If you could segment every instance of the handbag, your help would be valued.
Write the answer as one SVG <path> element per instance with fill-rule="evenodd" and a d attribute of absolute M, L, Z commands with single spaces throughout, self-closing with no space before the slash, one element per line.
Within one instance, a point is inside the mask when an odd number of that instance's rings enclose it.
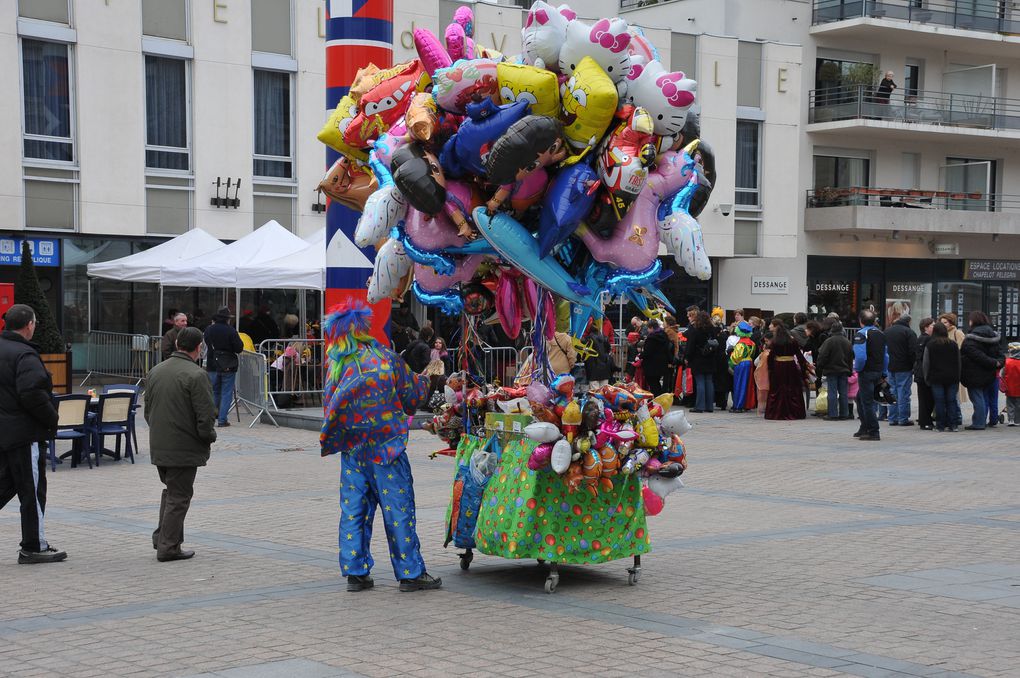
<path fill-rule="evenodd" d="M 239 362 L 237 354 L 227 350 L 221 350 L 217 349 L 213 351 L 213 358 L 215 365 L 216 371 L 221 372 L 235 372 L 238 370 Z"/>

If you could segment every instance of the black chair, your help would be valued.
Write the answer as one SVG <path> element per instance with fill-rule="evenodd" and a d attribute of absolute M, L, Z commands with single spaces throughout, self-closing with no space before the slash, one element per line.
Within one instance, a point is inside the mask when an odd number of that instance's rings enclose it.
<path fill-rule="evenodd" d="M 116 449 L 114 455 L 115 460 L 120 458 L 121 436 L 125 436 L 125 447 L 128 458 L 134 463 L 131 433 L 131 407 L 137 395 L 129 393 L 107 393 L 99 396 L 99 402 L 95 416 L 88 421 L 88 430 L 92 437 L 92 451 L 95 455 L 97 467 L 100 457 L 104 452 L 104 441 L 106 436 L 111 435 L 116 436 Z"/>
<path fill-rule="evenodd" d="M 130 420 L 129 424 L 134 445 L 135 451 L 139 448 L 135 423 L 136 419 L 136 414 L 140 407 L 141 390 L 139 386 L 134 384 L 112 384 L 103 387 L 102 394 L 119 393 L 130 393 L 134 394 L 134 399 L 131 406 Z"/>
<path fill-rule="evenodd" d="M 91 398 L 85 394 L 56 395 L 53 400 L 58 412 L 58 424 L 56 434 L 49 440 L 49 458 L 52 470 L 56 471 L 56 465 L 61 462 L 56 453 L 56 440 L 72 440 L 71 458 L 80 457 L 83 451 L 91 469 L 92 466 L 88 449 L 82 444 L 89 434 L 87 430 L 88 408 Z"/>

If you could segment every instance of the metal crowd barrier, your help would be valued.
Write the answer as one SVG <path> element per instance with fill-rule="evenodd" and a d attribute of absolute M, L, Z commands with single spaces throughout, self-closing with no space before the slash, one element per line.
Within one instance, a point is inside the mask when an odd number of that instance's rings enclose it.
<path fill-rule="evenodd" d="M 300 399 L 305 407 L 321 407 L 324 375 L 324 341 L 320 339 L 266 339 L 257 346 L 257 353 L 265 357 L 269 400 L 273 409 L 281 410 Z M 287 348 L 294 348 L 289 354 Z"/>
<path fill-rule="evenodd" d="M 266 357 L 261 354 L 248 351 L 244 351 L 239 355 L 238 368 L 235 385 L 236 408 L 241 404 L 255 417 L 248 428 L 252 427 L 265 415 L 275 426 L 279 427 L 269 409 L 271 401 L 269 390 L 269 378 Z M 257 408 L 257 412 L 253 412 L 252 408 Z"/>
<path fill-rule="evenodd" d="M 481 371 L 481 375 L 488 384 L 498 379 L 501 385 L 511 385 L 521 364 L 521 356 L 517 349 L 510 347 L 502 347 L 484 346 L 480 348 L 481 355 L 469 361 L 469 369 L 473 372 Z M 460 371 L 462 367 L 459 357 L 459 349 L 448 349 L 454 372 Z"/>
<path fill-rule="evenodd" d="M 79 386 L 83 386 L 94 374 L 115 377 L 138 384 L 145 380 L 149 370 L 160 361 L 160 337 L 152 337 L 141 334 L 131 334 L 100 331 L 89 331 L 87 341 L 86 375 Z"/>

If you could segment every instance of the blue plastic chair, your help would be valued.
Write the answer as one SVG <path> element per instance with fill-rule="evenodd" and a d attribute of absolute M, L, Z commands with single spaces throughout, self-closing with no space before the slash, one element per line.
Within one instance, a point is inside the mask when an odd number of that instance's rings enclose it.
<path fill-rule="evenodd" d="M 125 438 L 125 452 L 133 465 L 134 461 L 131 433 L 131 415 L 132 405 L 138 394 L 126 393 L 107 393 L 99 396 L 99 401 L 95 416 L 88 421 L 88 430 L 92 437 L 92 451 L 96 458 L 96 463 L 98 467 L 100 457 L 103 453 L 105 437 L 109 435 L 116 436 L 115 458 L 120 458 L 121 442 L 121 435 Z"/>
<path fill-rule="evenodd" d="M 131 430 L 131 434 L 136 451 L 139 448 L 135 423 L 136 421 L 136 414 L 140 406 L 139 400 L 141 395 L 141 390 L 139 386 L 135 384 L 112 384 L 103 387 L 102 394 L 117 393 L 125 393 L 129 392 L 134 394 L 134 399 L 132 403 L 129 425 Z"/>
<path fill-rule="evenodd" d="M 72 440 L 72 455 L 77 448 L 79 456 L 83 453 L 91 468 L 92 467 L 88 448 L 82 443 L 90 434 L 86 431 L 90 396 L 83 394 L 56 395 L 53 400 L 59 416 L 56 434 L 49 440 L 49 458 L 52 470 L 56 471 L 56 465 L 61 462 L 56 453 L 56 440 Z"/>

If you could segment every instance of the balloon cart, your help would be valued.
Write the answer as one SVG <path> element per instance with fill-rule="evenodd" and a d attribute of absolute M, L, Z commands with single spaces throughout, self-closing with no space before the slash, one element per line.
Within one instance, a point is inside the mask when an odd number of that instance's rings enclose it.
<path fill-rule="evenodd" d="M 632 566 L 627 568 L 629 586 L 638 584 L 642 556 L 650 551 L 650 540 L 642 498 L 642 485 L 637 475 L 623 476 L 614 485 L 612 491 L 593 493 L 583 488 L 575 489 L 549 469 L 531 470 L 526 463 L 537 445 L 520 436 L 500 446 L 495 435 L 486 441 L 479 437 L 464 435 L 458 448 L 457 471 L 447 516 L 447 542 L 465 550 L 459 554 L 461 570 L 468 570 L 474 558 L 474 551 L 511 560 L 534 560 L 549 569 L 544 588 L 546 593 L 554 593 L 560 580 L 559 565 L 593 565 L 633 557 Z M 482 486 L 472 476 L 472 456 L 493 454 L 492 447 L 502 447 L 491 476 Z"/>

